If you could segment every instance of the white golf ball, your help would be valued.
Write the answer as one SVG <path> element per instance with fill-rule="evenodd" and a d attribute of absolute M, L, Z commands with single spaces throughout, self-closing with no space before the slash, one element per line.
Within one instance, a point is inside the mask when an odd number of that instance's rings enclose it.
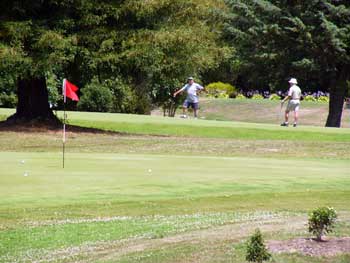
<path fill-rule="evenodd" d="M 148 172 L 151 173 L 152 171 L 152 169 L 148 169 Z"/>
<path fill-rule="evenodd" d="M 27 177 L 28 176 L 28 172 L 25 172 L 23 176 Z"/>
<path fill-rule="evenodd" d="M 22 159 L 21 164 L 24 164 L 25 162 L 25 160 L 23 160 Z"/>

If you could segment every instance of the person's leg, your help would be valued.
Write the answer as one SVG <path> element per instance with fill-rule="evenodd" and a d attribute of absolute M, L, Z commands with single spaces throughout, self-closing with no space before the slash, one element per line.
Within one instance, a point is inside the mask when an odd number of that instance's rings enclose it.
<path fill-rule="evenodd" d="M 184 118 L 188 117 L 187 116 L 188 103 L 186 99 L 183 105 L 183 113 L 182 117 Z"/>
<path fill-rule="evenodd" d="M 184 105 L 183 107 L 183 116 L 186 116 L 187 110 L 187 109 Z"/>
<path fill-rule="evenodd" d="M 198 116 L 199 107 L 198 103 L 193 103 L 192 107 L 193 105 L 194 117 L 197 118 Z"/>
<path fill-rule="evenodd" d="M 298 111 L 295 111 L 294 114 L 294 123 L 297 124 L 298 120 Z"/>
<path fill-rule="evenodd" d="M 289 110 L 286 110 L 285 113 L 285 121 L 280 125 L 283 126 L 288 126 L 289 112 Z"/>
<path fill-rule="evenodd" d="M 289 111 L 285 111 L 285 123 L 288 123 L 289 119 Z"/>
<path fill-rule="evenodd" d="M 298 115 L 299 107 L 299 103 L 296 103 L 294 111 L 294 122 L 293 126 L 296 127 L 298 122 Z"/>

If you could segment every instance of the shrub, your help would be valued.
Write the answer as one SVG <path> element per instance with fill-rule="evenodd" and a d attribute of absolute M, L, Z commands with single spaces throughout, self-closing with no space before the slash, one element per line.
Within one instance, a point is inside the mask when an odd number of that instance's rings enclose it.
<path fill-rule="evenodd" d="M 260 263 L 264 261 L 268 260 L 271 258 L 271 254 L 270 254 L 265 246 L 263 238 L 261 233 L 259 229 L 256 229 L 255 232 L 250 238 L 247 244 L 247 249 L 246 260 L 252 262 L 256 262 Z"/>
<path fill-rule="evenodd" d="M 327 96 L 321 96 L 317 98 L 317 101 L 320 102 L 324 102 L 328 103 L 329 101 L 329 97 Z"/>
<path fill-rule="evenodd" d="M 210 84 L 206 86 L 206 90 L 209 97 L 220 98 L 227 98 L 231 97 L 231 98 L 236 96 L 236 89 L 231 85 L 227 83 L 217 82 L 213 83 L 210 83 Z"/>
<path fill-rule="evenodd" d="M 1 107 L 10 108 L 15 108 L 17 104 L 17 96 L 13 93 L 8 94 L 2 93 L 0 93 L 0 105 Z"/>
<path fill-rule="evenodd" d="M 234 98 L 239 99 L 246 99 L 246 97 L 242 94 L 241 93 L 237 94 L 238 95 Z"/>
<path fill-rule="evenodd" d="M 323 240 L 322 239 L 322 235 L 325 233 L 333 232 L 332 231 L 334 227 L 334 224 L 337 217 L 336 211 L 332 208 L 328 207 L 321 207 L 312 211 L 309 215 L 308 224 L 309 232 L 316 235 L 316 239 L 319 241 Z"/>
<path fill-rule="evenodd" d="M 78 109 L 83 111 L 106 112 L 110 111 L 112 104 L 113 99 L 111 91 L 106 87 L 101 84 L 99 84 L 97 80 L 93 80 L 91 83 L 82 89 L 82 95 L 78 104 Z"/>
<path fill-rule="evenodd" d="M 314 96 L 310 95 L 306 95 L 308 96 L 304 96 L 303 99 L 305 101 L 317 101 L 317 100 Z"/>
<path fill-rule="evenodd" d="M 278 94 L 274 93 L 269 96 L 269 100 L 281 100 L 281 98 Z"/>
<path fill-rule="evenodd" d="M 256 100 L 264 99 L 264 97 L 260 94 L 254 94 L 251 98 L 251 99 Z"/>
<path fill-rule="evenodd" d="M 130 86 L 121 79 L 121 78 L 116 77 L 114 78 L 104 80 L 103 85 L 107 87 L 111 92 L 113 98 L 112 101 L 112 106 L 110 111 L 112 112 L 125 113 L 135 113 L 138 106 L 138 99 L 135 93 Z"/>
<path fill-rule="evenodd" d="M 56 107 L 58 103 L 62 98 L 61 91 L 62 93 L 62 83 L 60 79 L 59 81 L 57 77 L 55 74 L 49 73 L 47 76 L 47 81 L 46 79 L 48 94 L 48 100 L 51 105 L 51 107 Z"/>

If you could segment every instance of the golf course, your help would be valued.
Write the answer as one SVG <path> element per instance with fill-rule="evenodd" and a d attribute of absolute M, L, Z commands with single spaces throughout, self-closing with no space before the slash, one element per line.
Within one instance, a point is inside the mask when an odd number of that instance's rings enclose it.
<path fill-rule="evenodd" d="M 198 119 L 182 119 L 180 109 L 175 118 L 163 117 L 160 111 L 150 115 L 140 115 L 86 112 L 67 112 L 68 121 L 63 169 L 62 129 L 47 129 L 43 127 L 18 127 L 0 130 L 0 262 L 238 262 L 245 262 L 246 242 L 258 227 L 272 256 L 269 262 L 300 263 L 343 263 L 350 262 L 350 201 L 350 147 L 349 110 L 344 111 L 342 128 L 324 128 L 324 121 L 327 116 L 327 104 L 312 102 L 301 104 L 299 127 L 281 127 L 282 114 L 279 101 L 225 100 L 203 99 Z M 328 234 L 322 247 L 306 249 L 291 248 L 292 243 L 305 242 L 313 237 L 308 231 L 307 222 L 309 212 L 318 207 L 334 207 L 338 216 L 334 231 Z M 14 113 L 15 109 L 0 109 L 0 121 Z M 332 248 L 332 240 L 337 239 L 345 243 Z M 276 244 L 289 244 L 289 251 Z M 62 119 L 64 112 L 58 111 L 57 116 Z"/>

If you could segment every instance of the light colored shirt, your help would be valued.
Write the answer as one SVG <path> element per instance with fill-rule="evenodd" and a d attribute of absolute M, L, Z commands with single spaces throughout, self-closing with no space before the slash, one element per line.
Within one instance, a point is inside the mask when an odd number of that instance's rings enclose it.
<path fill-rule="evenodd" d="M 301 90 L 298 86 L 294 84 L 294 85 L 291 86 L 288 91 L 288 96 L 292 97 L 291 98 L 291 100 L 300 100 L 301 96 Z"/>
<path fill-rule="evenodd" d="M 189 102 L 194 103 L 198 103 L 199 99 L 198 101 L 197 91 L 200 90 L 204 89 L 203 88 L 200 84 L 196 83 L 191 84 L 193 85 L 187 84 L 181 88 L 181 91 L 185 91 L 187 92 L 187 96 L 186 100 Z"/>

